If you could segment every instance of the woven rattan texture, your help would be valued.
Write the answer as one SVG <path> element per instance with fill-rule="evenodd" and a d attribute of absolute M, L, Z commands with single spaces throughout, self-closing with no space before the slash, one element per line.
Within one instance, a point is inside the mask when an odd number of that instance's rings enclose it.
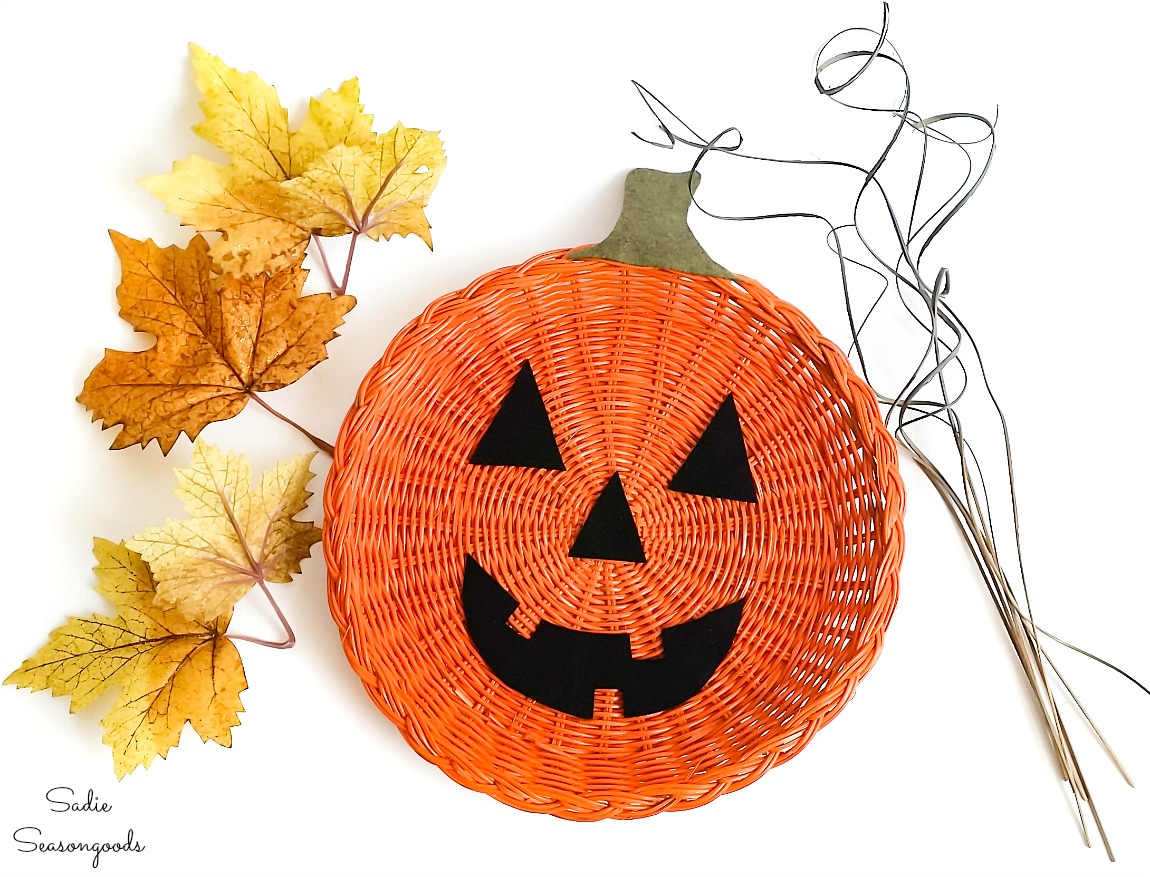
<path fill-rule="evenodd" d="M 349 660 L 372 698 L 418 752 L 457 781 L 516 807 L 575 819 L 626 818 L 697 806 L 749 783 L 794 755 L 844 706 L 876 658 L 896 599 L 902 544 L 903 495 L 893 440 L 882 426 L 872 391 L 800 312 L 748 278 L 731 281 L 596 260 L 568 261 L 564 249 L 494 272 L 437 301 L 400 333 L 365 379 L 340 434 L 324 500 L 330 606 Z M 704 690 L 680 706 L 654 715 L 624 719 L 615 692 L 598 691 L 594 719 L 578 719 L 534 702 L 500 683 L 476 654 L 464 624 L 460 593 L 465 553 L 474 556 L 520 603 L 511 625 L 527 636 L 541 619 L 579 630 L 629 633 L 635 658 L 660 654 L 660 631 L 745 597 L 744 615 L 730 651 Z M 523 362 L 531 362 L 567 471 L 471 465 L 469 458 Z M 759 498 L 755 504 L 676 493 L 666 487 L 726 394 L 734 394 Z M 571 558 L 567 552 L 595 498 L 613 473 L 619 472 L 648 558 L 644 564 Z"/>

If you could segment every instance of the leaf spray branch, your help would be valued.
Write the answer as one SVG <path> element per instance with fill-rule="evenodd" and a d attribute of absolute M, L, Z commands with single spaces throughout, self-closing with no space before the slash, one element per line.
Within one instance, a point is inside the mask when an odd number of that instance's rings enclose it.
<path fill-rule="evenodd" d="M 237 416 L 250 398 L 329 454 L 332 446 L 268 404 L 262 395 L 295 382 L 327 356 L 326 347 L 356 300 L 346 293 L 360 236 L 380 241 L 414 234 L 431 247 L 430 225 L 424 212 L 447 160 L 438 133 L 401 125 L 377 134 L 359 99 L 359 82 L 354 78 L 312 100 L 301 124 L 293 127 L 275 89 L 254 74 L 238 71 L 196 45 L 191 54 L 204 117 L 194 131 L 228 158 L 224 164 L 195 155 L 173 163 L 170 171 L 141 181 L 181 222 L 199 231 L 187 248 L 165 247 L 112 233 L 123 271 L 117 294 L 122 316 L 137 330 L 157 337 L 154 348 L 137 352 L 110 351 L 89 377 L 79 398 L 106 427 L 121 426 L 114 449 L 157 440 L 166 454 L 182 433 L 195 437 L 207 424 Z M 326 293 L 303 295 L 304 257 L 311 242 L 330 287 Z M 319 239 L 351 235 L 341 277 L 335 272 Z"/>
<path fill-rule="evenodd" d="M 291 385 L 327 356 L 326 346 L 356 301 L 347 291 L 358 239 L 415 235 L 432 246 L 425 208 L 446 162 L 439 134 L 401 125 L 377 134 L 359 99 L 359 80 L 351 79 L 311 101 L 302 124 L 293 128 L 275 89 L 255 74 L 238 71 L 196 45 L 190 48 L 204 118 L 193 130 L 228 157 L 223 164 L 194 155 L 173 163 L 171 171 L 141 181 L 196 235 L 184 248 L 110 232 L 122 269 L 116 296 L 125 322 L 156 339 L 153 347 L 136 351 L 107 350 L 86 380 L 78 399 L 105 428 L 119 427 L 111 448 L 145 447 L 155 440 L 166 455 L 182 435 L 197 436 L 209 424 L 235 417 L 252 400 L 330 455 L 333 447 L 267 403 L 262 394 Z M 120 688 L 119 699 L 102 721 L 119 779 L 178 745 L 185 722 L 203 738 L 230 747 L 247 681 L 234 639 L 284 649 L 297 641 L 270 585 L 289 582 L 320 537 L 318 526 L 294 519 L 307 506 L 312 453 L 275 465 L 253 487 L 248 460 L 196 443 L 190 468 L 176 470 L 178 490 L 190 517 L 147 530 L 125 544 L 95 540 L 97 588 L 117 613 L 71 619 L 4 682 L 71 697 L 73 712 L 91 703 L 103 690 Z M 227 632 L 234 604 L 258 585 L 286 632 L 281 642 Z M 303 295 L 305 255 L 311 241 L 331 288 L 324 293 Z M 341 278 L 337 280 L 319 238 L 352 234 Z"/>

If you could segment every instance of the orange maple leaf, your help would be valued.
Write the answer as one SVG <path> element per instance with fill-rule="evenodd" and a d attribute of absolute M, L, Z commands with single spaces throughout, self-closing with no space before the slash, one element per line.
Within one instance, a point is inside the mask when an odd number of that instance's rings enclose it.
<path fill-rule="evenodd" d="M 254 394 L 290 385 L 327 356 L 326 347 L 355 301 L 351 296 L 301 295 L 307 272 L 297 264 L 277 272 L 241 278 L 213 274 L 209 244 L 198 234 L 186 248 L 158 246 L 150 240 L 140 242 L 113 231 L 111 235 L 122 265 L 122 279 L 117 291 L 121 316 L 137 330 L 157 336 L 156 346 L 140 352 L 106 351 L 104 359 L 91 371 L 78 398 L 106 427 L 123 425 L 111 447 L 116 449 L 157 440 L 165 455 L 183 431 L 193 440 L 206 424 L 236 416 Z"/>

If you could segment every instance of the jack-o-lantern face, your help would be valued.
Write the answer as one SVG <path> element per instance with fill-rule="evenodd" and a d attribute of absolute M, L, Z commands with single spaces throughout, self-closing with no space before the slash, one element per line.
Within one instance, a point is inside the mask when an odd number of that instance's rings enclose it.
<path fill-rule="evenodd" d="M 527 639 L 506 623 L 521 608 L 515 598 L 471 556 L 466 555 L 461 598 L 467 629 L 478 653 L 497 678 L 525 696 L 570 715 L 593 718 L 596 690 L 619 691 L 624 716 L 640 716 L 665 711 L 693 697 L 709 680 L 731 646 L 742 616 L 742 599 L 660 631 L 662 654 L 656 657 L 633 658 L 629 633 L 604 633 L 560 627 L 543 619 Z M 469 462 L 475 464 L 565 471 L 562 459 L 529 362 L 525 362 Z M 666 488 L 677 492 L 755 503 L 756 492 L 732 395 L 727 396 Z M 619 473 L 615 471 L 594 500 L 568 551 L 569 558 L 643 565 L 648 560 Z"/>
<path fill-rule="evenodd" d="M 369 693 L 417 751 L 458 781 L 515 806 L 577 819 L 640 816 L 698 805 L 752 781 L 799 751 L 843 707 L 877 655 L 895 600 L 903 505 L 893 441 L 882 427 L 872 392 L 800 313 L 755 283 L 598 261 L 571 261 L 561 250 L 487 276 L 436 303 L 401 333 L 366 378 L 340 435 L 325 495 L 325 541 L 331 606 L 349 658 Z"/>

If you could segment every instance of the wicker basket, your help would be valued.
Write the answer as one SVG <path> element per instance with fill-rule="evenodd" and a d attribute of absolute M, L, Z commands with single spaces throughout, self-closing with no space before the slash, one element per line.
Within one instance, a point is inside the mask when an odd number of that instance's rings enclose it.
<path fill-rule="evenodd" d="M 575 819 L 628 818 L 697 806 L 749 783 L 794 755 L 844 706 L 878 655 L 895 602 L 902 549 L 902 493 L 893 441 L 882 425 L 872 391 L 802 314 L 755 282 L 570 255 L 561 249 L 487 275 L 436 302 L 399 334 L 366 378 L 341 431 L 324 501 L 330 605 L 350 662 L 371 696 L 418 753 L 459 782 L 513 806 Z M 592 714 L 578 716 L 516 689 L 482 652 L 464 611 L 463 579 L 479 567 L 513 599 L 507 624 L 524 643 L 542 626 L 602 635 L 595 643 L 630 643 L 630 667 L 660 661 L 669 630 L 736 605 L 740 616 L 728 650 L 701 688 L 682 703 L 637 716 L 620 690 L 596 689 Z M 563 467 L 477 464 L 477 449 L 527 364 L 545 408 Z M 700 495 L 669 487 L 728 397 L 734 400 L 753 487 L 750 500 Z M 644 558 L 599 558 L 572 550 L 612 480 L 620 484 Z M 527 671 L 556 678 L 570 671 L 560 663 Z"/>

